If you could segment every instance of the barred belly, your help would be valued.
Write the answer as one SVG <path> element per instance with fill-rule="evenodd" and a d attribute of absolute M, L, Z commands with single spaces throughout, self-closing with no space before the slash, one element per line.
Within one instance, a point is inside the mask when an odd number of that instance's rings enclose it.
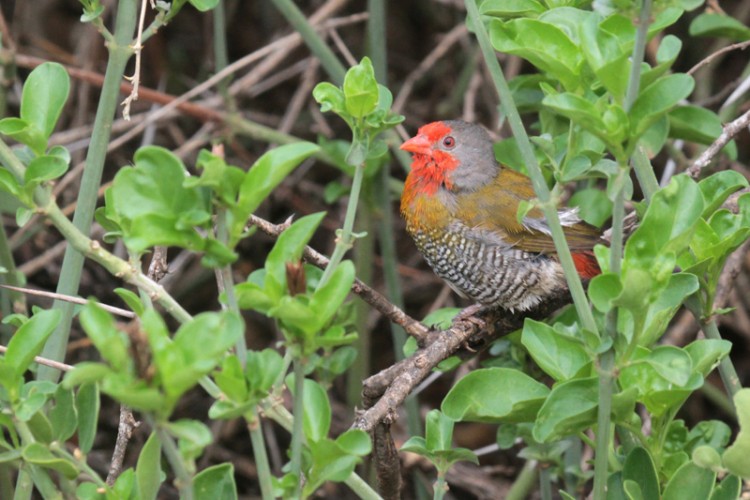
<path fill-rule="evenodd" d="M 436 274 L 442 278 L 461 296 L 486 306 L 499 307 L 513 311 L 530 309 L 552 294 L 566 286 L 561 266 L 557 261 L 547 255 L 531 253 L 500 243 L 488 243 L 479 238 L 472 238 L 467 232 L 431 231 L 414 231 L 412 235 L 418 248 Z"/>

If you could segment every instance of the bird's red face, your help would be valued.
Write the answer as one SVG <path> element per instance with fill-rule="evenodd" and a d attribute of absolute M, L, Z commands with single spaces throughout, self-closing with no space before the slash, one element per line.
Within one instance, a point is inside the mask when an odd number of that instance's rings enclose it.
<path fill-rule="evenodd" d="M 441 121 L 425 125 L 419 129 L 417 135 L 401 145 L 401 149 L 412 153 L 413 160 L 411 176 L 418 185 L 417 189 L 425 194 L 431 195 L 435 194 L 441 185 L 448 189 L 452 188 L 451 172 L 456 169 L 460 162 L 451 152 L 456 146 L 456 139 L 450 126 Z"/>

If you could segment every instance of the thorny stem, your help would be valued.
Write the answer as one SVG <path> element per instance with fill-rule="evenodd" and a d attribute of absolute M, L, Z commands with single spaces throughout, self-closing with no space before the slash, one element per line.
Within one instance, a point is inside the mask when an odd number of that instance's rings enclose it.
<path fill-rule="evenodd" d="M 562 229 L 555 204 L 535 156 L 506 80 L 497 60 L 495 53 L 480 17 L 479 11 L 475 0 L 465 0 L 469 20 L 474 30 L 486 63 L 499 95 L 502 106 L 527 168 L 535 191 L 550 228 L 557 253 L 565 275 L 576 310 L 584 328 L 596 334 L 598 330 L 580 279 L 576 269 Z"/>

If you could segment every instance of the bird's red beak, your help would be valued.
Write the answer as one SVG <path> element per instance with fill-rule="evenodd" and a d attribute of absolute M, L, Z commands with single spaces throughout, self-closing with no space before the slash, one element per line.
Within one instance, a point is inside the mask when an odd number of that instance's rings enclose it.
<path fill-rule="evenodd" d="M 427 137 L 423 134 L 419 134 L 414 137 L 408 140 L 401 145 L 400 149 L 413 153 L 420 154 L 430 154 L 431 150 L 431 143 Z"/>

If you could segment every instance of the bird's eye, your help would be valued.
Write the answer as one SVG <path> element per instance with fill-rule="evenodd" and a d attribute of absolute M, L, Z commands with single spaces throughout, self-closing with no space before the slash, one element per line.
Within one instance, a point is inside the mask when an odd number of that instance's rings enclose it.
<path fill-rule="evenodd" d="M 444 147 L 451 149 L 455 147 L 455 141 L 454 137 L 450 136 L 446 136 L 443 140 L 442 142 Z"/>

